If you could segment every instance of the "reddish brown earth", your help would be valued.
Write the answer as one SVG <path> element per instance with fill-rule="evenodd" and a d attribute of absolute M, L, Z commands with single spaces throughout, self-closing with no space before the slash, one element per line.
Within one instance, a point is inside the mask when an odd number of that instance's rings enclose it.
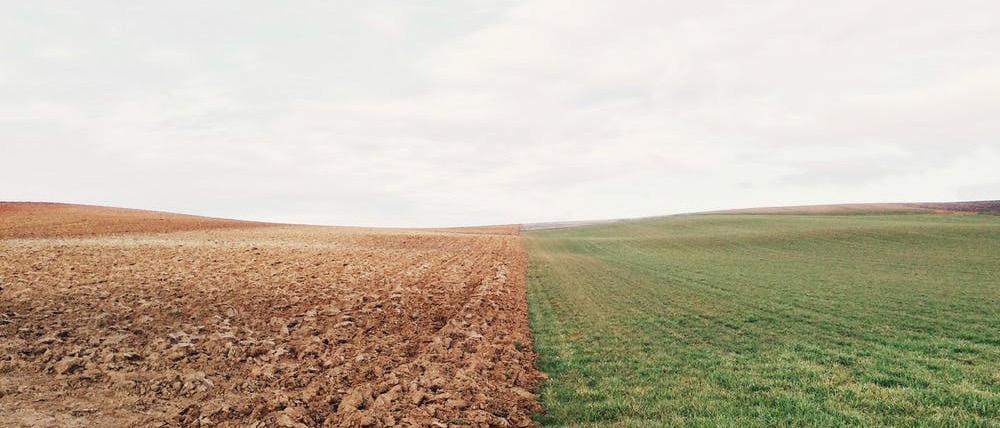
<path fill-rule="evenodd" d="M 149 233 L 191 230 L 236 228 L 265 225 L 258 223 L 151 211 L 117 208 L 51 203 L 0 202 L 0 238 L 25 238 L 90 236 L 111 234 L 144 232 Z"/>
<path fill-rule="evenodd" d="M 270 225 L 80 206 L 4 206 L 0 212 L 0 426 L 306 426 L 527 426 L 538 406 L 532 393 L 541 375 L 534 368 L 524 289 L 525 258 L 516 227 L 455 231 L 390 230 Z"/>

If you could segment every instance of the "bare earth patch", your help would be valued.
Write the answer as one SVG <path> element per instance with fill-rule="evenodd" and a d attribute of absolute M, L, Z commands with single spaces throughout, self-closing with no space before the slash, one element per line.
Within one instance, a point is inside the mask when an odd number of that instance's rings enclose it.
<path fill-rule="evenodd" d="M 0 239 L 9 238 L 69 237 L 143 232 L 148 233 L 229 228 L 241 228 L 266 225 L 261 223 L 223 219 L 141 210 L 54 203 L 10 202 L 0 202 Z"/>
<path fill-rule="evenodd" d="M 114 234 L 71 232 L 61 237 L 63 225 L 13 233 L 7 211 L 0 214 L 6 236 L 0 239 L 0 426 L 425 426 L 459 424 L 478 426 L 526 426 L 537 406 L 533 392 L 540 375 L 534 370 L 524 293 L 525 258 L 516 226 L 475 233 L 241 224 L 209 219 L 199 229 L 160 233 L 132 233 L 135 225 L 109 228 Z"/>

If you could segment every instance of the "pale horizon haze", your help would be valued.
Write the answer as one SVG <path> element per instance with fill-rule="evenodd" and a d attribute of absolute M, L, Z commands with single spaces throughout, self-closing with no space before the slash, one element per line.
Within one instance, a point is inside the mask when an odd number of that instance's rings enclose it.
<path fill-rule="evenodd" d="M 638 217 L 730 208 L 835 203 L 948 201 L 1000 199 L 1000 1 L 755 1 L 492 1 L 388 2 L 0 1 L 0 200 L 83 203 L 275 222 L 365 226 L 452 226 Z"/>

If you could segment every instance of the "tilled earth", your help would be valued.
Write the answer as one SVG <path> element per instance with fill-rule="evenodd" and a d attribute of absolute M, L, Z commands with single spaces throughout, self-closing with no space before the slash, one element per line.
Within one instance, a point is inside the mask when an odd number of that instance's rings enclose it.
<path fill-rule="evenodd" d="M 162 221 L 148 234 L 137 220 L 125 231 L 111 227 L 115 234 L 75 233 L 65 238 L 44 230 L 19 231 L 0 213 L 0 268 L 0 426 L 527 426 L 538 407 L 532 392 L 541 375 L 534 370 L 524 293 L 525 258 L 515 227 L 480 230 L 416 231 L 220 223 L 217 229 L 210 220 L 195 230 L 165 231 Z"/>

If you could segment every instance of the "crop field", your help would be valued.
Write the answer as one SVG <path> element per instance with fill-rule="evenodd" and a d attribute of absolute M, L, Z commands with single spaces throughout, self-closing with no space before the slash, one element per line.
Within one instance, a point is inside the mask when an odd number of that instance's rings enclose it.
<path fill-rule="evenodd" d="M 536 418 L 543 425 L 604 426 L 775 426 L 893 425 L 898 426 L 1000 426 L 1000 216 L 918 213 L 885 215 L 870 213 L 866 215 L 708 215 L 680 216 L 578 228 L 525 232 L 523 239 L 529 255 L 528 284 L 529 311 L 539 368 L 550 376 L 538 396 L 546 412 Z"/>
<path fill-rule="evenodd" d="M 998 426 L 1000 397 L 1000 216 L 968 214 L 996 210 L 1000 203 L 965 203 L 949 215 L 952 205 L 893 204 L 781 208 L 629 221 L 548 223 L 523 234 L 518 226 L 409 230 L 281 225 L 122 209 L 56 204 L 0 203 L 0 426 L 373 426 L 656 426 L 891 425 Z"/>
<path fill-rule="evenodd" d="M 525 257 L 516 226 L 446 230 L 400 230 L 274 225 L 95 207 L 0 203 L 0 426 L 269 426 L 292 427 L 339 426 L 529 425 L 538 408 L 533 393 L 540 375 L 535 371 L 524 290 Z"/>

